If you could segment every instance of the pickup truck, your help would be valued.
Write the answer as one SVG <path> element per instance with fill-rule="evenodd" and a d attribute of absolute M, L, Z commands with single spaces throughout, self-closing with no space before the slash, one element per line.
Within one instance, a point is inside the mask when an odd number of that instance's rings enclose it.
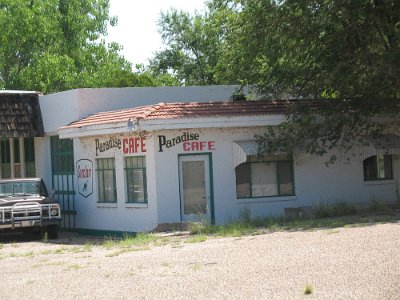
<path fill-rule="evenodd" d="M 61 219 L 61 212 L 59 204 L 48 194 L 46 187 L 42 179 L 38 178 L 24 178 L 20 179 L 0 180 L 0 231 L 10 231 L 14 230 L 23 231 L 39 231 L 43 233 L 47 233 L 47 238 L 52 239 L 57 238 L 58 234 L 58 225 Z"/>

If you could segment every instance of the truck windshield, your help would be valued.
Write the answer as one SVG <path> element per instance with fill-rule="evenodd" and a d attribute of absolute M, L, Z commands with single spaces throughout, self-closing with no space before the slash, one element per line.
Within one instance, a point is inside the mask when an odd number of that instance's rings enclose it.
<path fill-rule="evenodd" d="M 47 197 L 47 191 L 44 185 L 41 181 L 18 181 L 16 182 L 0 182 L 0 197 L 21 196 L 42 196 Z"/>

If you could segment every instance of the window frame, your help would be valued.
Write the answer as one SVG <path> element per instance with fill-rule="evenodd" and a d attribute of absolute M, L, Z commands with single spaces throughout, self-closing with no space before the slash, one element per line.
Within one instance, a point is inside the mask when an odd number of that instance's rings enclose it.
<path fill-rule="evenodd" d="M 34 138 L 24 138 L 24 148 L 25 168 L 25 173 L 26 177 L 36 177 L 35 153 L 34 140 Z"/>
<path fill-rule="evenodd" d="M 140 156 L 128 156 L 124 157 L 124 170 L 125 174 L 126 190 L 126 204 L 148 204 L 147 182 L 147 172 L 146 157 L 147 156 L 144 155 Z M 129 171 L 133 171 L 135 170 L 141 170 L 142 172 L 143 189 L 144 197 L 143 201 L 139 201 L 134 199 L 130 199 L 129 184 L 128 177 L 128 173 Z M 134 159 L 141 159 L 142 161 L 142 167 L 128 167 L 128 165 L 127 161 Z M 135 182 L 134 176 L 132 173 L 133 183 Z"/>
<path fill-rule="evenodd" d="M 1 179 L 8 179 L 12 178 L 12 174 L 11 167 L 12 167 L 11 160 L 11 154 L 10 139 L 8 138 L 2 138 L 0 142 L 0 146 L 1 158 L 0 156 Z"/>
<path fill-rule="evenodd" d="M 235 177 L 236 181 L 235 183 L 236 193 L 236 197 L 238 200 L 245 199 L 249 199 L 272 198 L 291 197 L 296 195 L 295 191 L 295 187 L 294 168 L 293 159 L 288 158 L 286 159 L 259 159 L 261 160 L 248 159 L 251 160 L 239 165 L 235 168 Z M 251 165 L 260 163 L 276 163 L 276 182 L 278 194 L 274 195 L 258 196 L 253 196 L 252 179 L 252 172 Z M 249 178 L 249 182 L 250 191 L 249 196 L 238 196 L 237 189 L 237 179 L 236 168 L 241 165 L 249 165 L 250 171 Z M 280 180 L 279 171 L 279 163 L 290 163 L 290 167 L 292 180 L 292 194 L 281 194 Z"/>
<path fill-rule="evenodd" d="M 106 157 L 102 158 L 97 158 L 96 161 L 96 171 L 98 190 L 98 199 L 97 203 L 104 204 L 116 204 L 117 202 L 117 196 L 116 177 L 115 158 L 113 157 Z M 110 201 L 107 201 L 103 199 L 100 198 L 102 194 L 104 199 L 105 197 L 105 189 L 106 185 L 105 184 L 101 185 L 100 182 L 100 176 L 102 176 L 103 184 L 105 181 L 105 171 L 112 171 L 113 177 L 112 175 L 113 181 L 112 185 L 113 187 L 113 193 L 114 199 Z M 109 163 L 107 163 L 108 168 L 100 168 L 99 165 L 99 161 L 104 161 L 106 160 L 112 160 L 113 164 L 113 168 L 109 168 Z"/>
<path fill-rule="evenodd" d="M 362 163 L 363 163 L 363 176 L 364 182 L 370 182 L 385 181 L 389 181 L 394 179 L 393 174 L 393 156 L 390 154 L 384 154 L 380 155 L 372 155 L 364 159 Z M 377 160 L 381 159 L 381 164 L 383 161 L 383 168 L 385 172 L 385 157 L 389 157 L 390 159 L 390 175 L 386 177 L 386 173 L 384 178 L 379 178 L 379 166 L 380 162 Z M 374 164 L 374 168 L 376 172 L 376 177 L 367 178 L 366 173 L 366 166 L 367 160 L 373 162 Z"/>

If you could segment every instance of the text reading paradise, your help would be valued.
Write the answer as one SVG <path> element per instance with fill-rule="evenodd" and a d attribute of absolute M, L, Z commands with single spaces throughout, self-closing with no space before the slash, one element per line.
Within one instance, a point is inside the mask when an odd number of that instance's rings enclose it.
<path fill-rule="evenodd" d="M 182 143 L 183 149 L 185 152 L 192 151 L 215 150 L 215 141 L 199 141 L 199 134 L 193 134 L 188 132 L 184 132 L 183 134 L 170 139 L 168 139 L 163 135 L 158 135 L 159 143 L 159 152 L 163 152 L 164 148 L 170 148 L 174 146 Z"/>

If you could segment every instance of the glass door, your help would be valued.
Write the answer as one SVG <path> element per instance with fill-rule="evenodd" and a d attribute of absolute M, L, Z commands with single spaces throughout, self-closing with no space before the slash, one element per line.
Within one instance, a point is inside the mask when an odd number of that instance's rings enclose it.
<path fill-rule="evenodd" d="M 210 183 L 210 162 L 209 155 L 188 155 L 188 156 L 179 156 L 180 191 L 181 201 L 181 217 L 183 222 L 196 222 L 203 221 L 210 222 L 212 217 L 211 213 L 212 207 Z"/>

